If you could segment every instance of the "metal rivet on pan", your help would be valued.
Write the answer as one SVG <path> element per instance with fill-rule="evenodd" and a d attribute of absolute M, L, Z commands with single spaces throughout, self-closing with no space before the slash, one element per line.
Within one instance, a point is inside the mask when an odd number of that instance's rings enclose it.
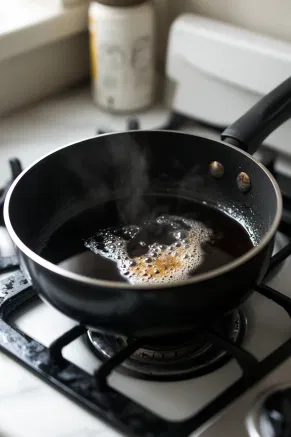
<path fill-rule="evenodd" d="M 246 193 L 250 190 L 251 186 L 251 181 L 249 175 L 244 172 L 242 172 L 238 174 L 237 179 L 237 183 L 238 187 L 241 192 Z"/>
<path fill-rule="evenodd" d="M 211 176 L 218 179 L 223 177 L 224 173 L 224 167 L 220 162 L 216 161 L 212 161 L 209 166 L 209 169 Z"/>

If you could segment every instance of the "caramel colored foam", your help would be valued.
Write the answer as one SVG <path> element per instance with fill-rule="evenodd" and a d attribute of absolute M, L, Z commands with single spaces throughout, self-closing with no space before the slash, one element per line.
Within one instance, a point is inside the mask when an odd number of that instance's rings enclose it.
<path fill-rule="evenodd" d="M 188 278 L 202 264 L 204 255 L 202 244 L 211 238 L 212 231 L 203 224 L 195 220 L 183 218 L 175 216 L 161 216 L 154 221 L 155 225 L 166 225 L 172 229 L 172 238 L 173 242 L 169 245 L 162 245 L 156 242 L 148 245 L 143 241 L 137 241 L 142 246 L 147 246 L 147 253 L 142 255 L 133 257 L 128 256 L 127 247 L 128 241 L 138 236 L 141 227 L 133 226 L 123 227 L 123 234 L 126 235 L 126 239 L 121 236 L 117 236 L 114 229 L 103 230 L 99 232 L 93 237 L 87 240 L 85 244 L 90 250 L 115 262 L 120 273 L 126 280 L 133 284 L 139 284 L 150 283 L 161 284 L 170 283 Z"/>

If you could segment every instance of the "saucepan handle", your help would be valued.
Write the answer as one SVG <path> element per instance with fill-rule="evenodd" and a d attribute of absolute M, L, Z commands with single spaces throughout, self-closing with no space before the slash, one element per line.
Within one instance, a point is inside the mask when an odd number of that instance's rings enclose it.
<path fill-rule="evenodd" d="M 264 140 L 272 132 L 289 118 L 291 117 L 291 77 L 290 77 L 265 96 L 246 113 L 236 121 L 232 125 L 225 129 L 221 136 L 222 140 L 228 143 L 235 145 L 251 154 L 253 154 L 259 147 Z"/>

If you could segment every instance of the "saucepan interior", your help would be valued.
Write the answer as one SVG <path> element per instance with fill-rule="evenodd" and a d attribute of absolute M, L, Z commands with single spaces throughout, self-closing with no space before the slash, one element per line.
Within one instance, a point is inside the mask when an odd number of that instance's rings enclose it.
<path fill-rule="evenodd" d="M 131 132 L 104 135 L 62 148 L 45 157 L 24 172 L 17 181 L 11 194 L 7 206 L 8 224 L 22 250 L 38 262 L 49 266 L 52 260 L 53 268 L 62 269 L 57 265 L 63 260 L 76 254 L 84 249 L 83 240 L 73 247 L 70 243 L 70 236 L 64 235 L 56 242 L 54 254 L 50 254 L 45 250 L 50 239 L 65 222 L 85 211 L 98 207 L 100 223 L 79 223 L 70 231 L 73 236 L 89 234 L 103 224 L 110 224 L 112 217 L 106 205 L 113 201 L 120 222 L 129 223 L 143 216 L 148 206 L 142 201 L 145 194 L 154 194 L 185 197 L 200 202 L 205 202 L 221 210 L 243 225 L 251 237 L 254 247 L 244 258 L 249 259 L 259 248 L 270 240 L 278 225 L 281 212 L 281 200 L 277 184 L 267 171 L 250 156 L 232 146 L 210 140 L 181 133 L 164 131 L 135 131 Z M 213 177 L 210 171 L 210 164 L 213 160 L 223 165 L 224 173 L 222 177 Z M 238 183 L 238 175 L 242 172 L 246 173 L 250 181 L 250 189 L 246 192 L 241 190 Z M 153 213 L 160 208 L 158 204 L 151 206 Z M 191 281 L 204 280 L 194 276 Z M 245 260 L 234 260 L 234 265 Z M 210 275 L 221 274 L 219 270 Z M 117 287 L 124 286 L 120 283 L 115 283 Z"/>

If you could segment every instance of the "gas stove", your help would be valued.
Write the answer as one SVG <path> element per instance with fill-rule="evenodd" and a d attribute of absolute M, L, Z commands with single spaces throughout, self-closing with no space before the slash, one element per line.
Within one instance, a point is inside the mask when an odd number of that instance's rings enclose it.
<path fill-rule="evenodd" d="M 90 412 L 97 420 L 101 420 L 125 435 L 136 437 L 181 437 L 190 435 L 215 437 L 236 434 L 240 437 L 250 435 L 283 436 L 284 414 L 279 415 L 289 402 L 288 385 L 290 380 L 291 360 L 291 291 L 290 287 L 291 255 L 291 229 L 288 190 L 288 184 L 285 180 L 284 202 L 285 210 L 275 244 L 274 253 L 268 273 L 263 282 L 240 308 L 218 320 L 203 330 L 173 337 L 141 340 L 116 337 L 90 331 L 41 301 L 19 268 L 17 258 L 2 222 L 0 241 L 0 349 L 35 375 Z M 13 180 L 21 168 L 19 160 L 10 160 Z M 263 158 L 272 171 L 275 157 L 267 153 Z M 7 190 L 6 186 L 2 191 L 0 205 Z M 280 433 L 271 433 L 274 428 Z"/>

